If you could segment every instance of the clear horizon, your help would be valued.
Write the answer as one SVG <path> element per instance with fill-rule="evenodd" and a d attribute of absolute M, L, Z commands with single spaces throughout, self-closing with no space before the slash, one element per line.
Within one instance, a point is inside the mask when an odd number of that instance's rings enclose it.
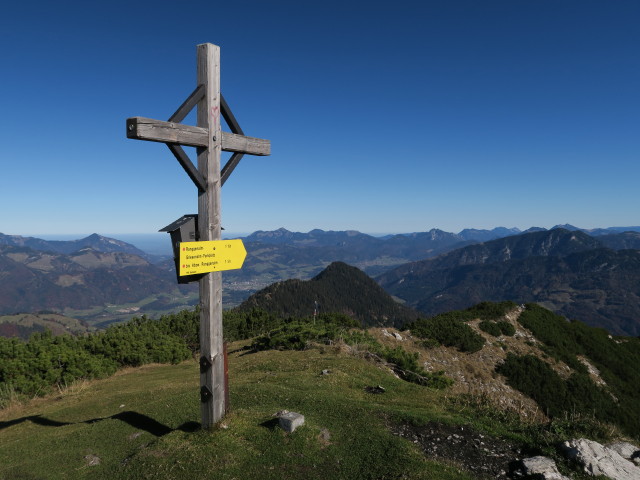
<path fill-rule="evenodd" d="M 318 4 L 248 2 L 217 4 L 196 0 L 188 5 L 164 1 L 130 3 L 116 0 L 89 8 L 76 0 L 55 4 L 39 0 L 5 5 L 0 23 L 3 48 L 0 130 L 3 142 L 0 188 L 0 232 L 33 237 L 33 232 L 137 232 L 150 235 L 182 215 L 197 210 L 197 191 L 165 145 L 126 139 L 125 119 L 134 115 L 166 120 L 195 87 L 195 45 L 207 42 L 220 46 L 222 91 L 245 134 L 271 140 L 271 157 L 245 156 L 222 190 L 222 223 L 230 233 L 278 229 L 306 232 L 315 228 L 369 232 L 419 232 L 435 228 L 454 233 L 466 228 L 553 226 L 568 223 L 584 228 L 640 225 L 637 180 L 640 176 L 640 121 L 639 2 L 582 0 L 523 2 L 504 0 L 403 1 L 391 8 L 385 2 L 325 2 Z M 242 35 L 234 21 L 192 22 L 196 10 L 202 18 L 242 18 Z"/>
<path fill-rule="evenodd" d="M 164 232 L 131 234 L 132 233 L 104 233 L 93 232 L 82 234 L 44 234 L 18 235 L 24 237 L 33 237 L 45 240 L 62 240 L 70 241 L 82 239 L 94 233 L 107 237 L 123 241 L 136 247 L 148 254 L 155 255 L 172 255 L 170 239 L 168 234 Z M 417 233 L 418 232 L 426 232 L 432 229 L 411 232 L 389 232 L 383 233 L 359 232 L 376 237 L 382 237 L 391 235 Z M 223 232 L 223 238 L 236 238 L 245 237 L 255 232 Z M 595 227 L 598 228 L 614 228 L 629 227 L 640 228 L 640 226 L 625 225 L 627 226 L 617 226 Z M 483 229 L 478 230 L 491 230 L 501 226 Z M 463 230 L 453 232 L 447 232 L 458 234 Z M 572 225 L 576 227 L 583 228 L 578 225 Z M 553 227 L 541 227 L 548 229 Z M 268 231 L 274 231 L 278 229 L 272 229 Z M 295 232 L 298 233 L 309 233 L 308 232 Z M 527 229 L 520 229 L 521 232 Z M 503 227 L 506 228 L 515 228 L 513 227 Z"/>
<path fill-rule="evenodd" d="M 640 228 L 640 225 L 611 225 L 591 227 L 587 228 L 570 222 L 564 222 L 566 223 L 547 226 L 534 225 L 524 228 L 512 226 L 498 225 L 491 227 L 467 227 L 455 230 L 446 230 L 442 228 L 432 227 L 421 230 L 407 231 L 371 232 L 361 231 L 353 228 L 349 229 L 339 230 L 318 227 L 307 230 L 295 230 L 285 227 L 280 227 L 263 230 L 256 230 L 245 232 L 222 232 L 224 237 L 231 238 L 231 236 L 247 236 L 259 231 L 276 231 L 282 228 L 293 233 L 308 233 L 313 230 L 319 229 L 325 231 L 354 231 L 373 236 L 383 236 L 388 235 L 427 232 L 434 229 L 457 234 L 466 229 L 485 230 L 490 231 L 497 228 L 518 229 L 523 232 L 531 228 L 544 228 L 548 230 L 559 225 L 564 225 L 568 224 L 580 229 L 587 230 L 614 228 Z M 102 236 L 118 239 L 118 236 L 125 236 L 129 237 L 142 236 L 164 238 L 168 238 L 167 232 L 135 233 L 108 233 L 94 232 L 70 234 L 68 233 L 35 233 L 31 234 L 11 233 L 0 232 L 6 235 L 15 235 L 25 237 L 33 237 L 47 240 L 68 239 L 80 239 L 96 233 Z"/>

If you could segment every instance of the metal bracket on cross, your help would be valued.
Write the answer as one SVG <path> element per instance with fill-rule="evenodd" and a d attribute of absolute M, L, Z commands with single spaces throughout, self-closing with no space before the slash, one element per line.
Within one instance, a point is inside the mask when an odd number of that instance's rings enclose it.
<path fill-rule="evenodd" d="M 210 389 L 206 386 L 202 386 L 200 392 L 201 399 L 201 403 L 206 403 L 210 401 L 212 399 L 213 395 Z"/>
<path fill-rule="evenodd" d="M 204 373 L 209 370 L 212 366 L 213 363 L 212 360 L 204 356 L 201 356 L 199 361 L 200 367 L 200 373 Z"/>

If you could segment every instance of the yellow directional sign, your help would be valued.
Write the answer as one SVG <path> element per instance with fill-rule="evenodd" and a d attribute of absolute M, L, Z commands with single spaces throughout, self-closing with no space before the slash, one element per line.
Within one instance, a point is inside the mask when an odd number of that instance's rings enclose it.
<path fill-rule="evenodd" d="M 238 239 L 232 240 L 201 241 L 193 242 L 181 242 L 179 245 L 179 275 L 181 276 L 235 269 L 240 269 L 246 256 L 246 251 L 244 246 L 242 240 Z"/>

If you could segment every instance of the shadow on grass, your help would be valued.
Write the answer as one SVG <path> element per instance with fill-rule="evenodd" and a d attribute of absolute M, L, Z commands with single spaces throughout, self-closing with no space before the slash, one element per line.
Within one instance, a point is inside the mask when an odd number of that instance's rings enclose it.
<path fill-rule="evenodd" d="M 229 352 L 227 353 L 231 354 L 235 354 L 238 353 L 239 358 L 240 357 L 257 353 L 261 351 L 249 345 L 248 346 L 244 346 Z"/>
<path fill-rule="evenodd" d="M 167 426 L 146 415 L 131 411 L 124 411 L 108 417 L 97 418 L 88 420 L 81 422 L 61 422 L 44 417 L 40 415 L 28 416 L 3 422 L 0 422 L 0 430 L 28 421 L 40 426 L 51 427 L 59 427 L 77 424 L 92 424 L 107 420 L 118 420 L 126 423 L 136 429 L 145 431 L 157 437 L 161 437 L 175 431 L 182 431 L 188 433 L 194 432 L 200 430 L 200 424 L 196 422 L 187 422 L 174 429 Z"/>
<path fill-rule="evenodd" d="M 56 427 L 71 425 L 67 422 L 60 422 L 43 417 L 40 415 L 35 415 L 7 421 L 3 422 L 0 422 L 0 430 L 7 428 L 14 425 L 29 421 L 35 424 L 43 426 Z"/>
<path fill-rule="evenodd" d="M 260 426 L 261 426 L 268 429 L 273 430 L 279 425 L 279 420 L 278 418 L 274 418 L 261 423 Z"/>

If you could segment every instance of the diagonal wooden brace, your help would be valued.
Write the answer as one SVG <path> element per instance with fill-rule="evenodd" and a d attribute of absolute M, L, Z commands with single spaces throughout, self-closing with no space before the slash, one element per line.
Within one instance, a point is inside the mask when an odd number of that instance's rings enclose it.
<path fill-rule="evenodd" d="M 170 122 L 181 122 L 205 95 L 205 90 L 204 85 L 199 85 L 185 101 L 168 120 Z"/>
<path fill-rule="evenodd" d="M 231 130 L 234 134 L 245 135 L 238 123 L 235 117 L 229 107 L 223 95 L 221 93 L 220 100 L 220 107 L 221 113 Z"/>
<path fill-rule="evenodd" d="M 243 153 L 235 152 L 227 162 L 221 171 L 221 185 L 224 185 L 226 181 L 229 177 L 240 161 L 243 157 Z"/>
<path fill-rule="evenodd" d="M 180 145 L 168 143 L 166 145 L 176 158 L 185 171 L 200 191 L 206 191 L 206 181 L 203 175 L 196 169 L 191 160 Z"/>

